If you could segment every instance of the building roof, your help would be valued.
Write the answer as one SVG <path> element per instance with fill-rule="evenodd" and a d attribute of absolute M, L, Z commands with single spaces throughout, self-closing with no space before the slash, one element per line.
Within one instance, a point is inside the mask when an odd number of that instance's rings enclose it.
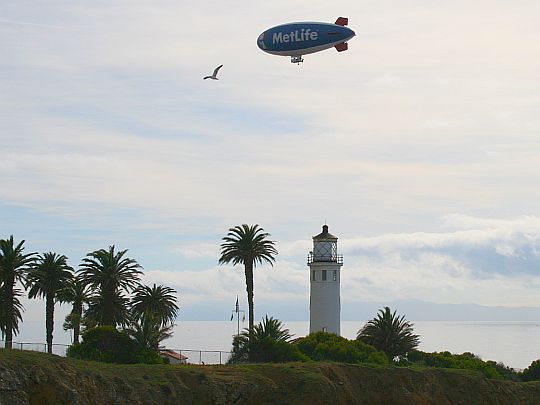
<path fill-rule="evenodd" d="M 313 237 L 313 239 L 317 239 L 326 240 L 330 239 L 337 240 L 338 238 L 328 232 L 328 227 L 325 223 L 322 228 L 322 233 L 319 234 Z"/>
<path fill-rule="evenodd" d="M 180 361 L 184 361 L 188 359 L 189 358 L 179 353 L 174 352 L 173 350 L 167 349 L 165 350 L 161 350 L 160 353 L 161 355 L 168 356 L 175 359 Z"/>

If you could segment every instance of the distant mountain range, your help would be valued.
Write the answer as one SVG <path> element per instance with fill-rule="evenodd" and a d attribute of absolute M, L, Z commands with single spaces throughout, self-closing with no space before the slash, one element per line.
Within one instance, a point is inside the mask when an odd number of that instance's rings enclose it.
<path fill-rule="evenodd" d="M 443 304 L 414 300 L 401 300 L 388 303 L 359 302 L 352 305 L 348 303 L 342 304 L 342 312 L 341 316 L 342 320 L 363 320 L 372 319 L 380 309 L 388 305 L 392 311 L 397 310 L 398 315 L 405 315 L 407 320 L 427 321 L 540 321 L 540 307 L 523 307 L 483 306 L 471 303 L 455 304 Z"/>
<path fill-rule="evenodd" d="M 374 318 L 379 310 L 388 305 L 392 311 L 396 310 L 398 315 L 405 315 L 406 319 L 413 321 L 540 321 L 540 307 L 521 307 L 483 306 L 471 303 L 453 304 L 442 304 L 417 300 L 398 300 L 390 302 L 341 302 L 341 321 L 362 321 Z M 259 302 L 255 300 L 256 323 L 266 314 L 275 318 L 286 321 L 302 321 L 309 320 L 309 304 L 303 300 L 297 300 L 290 302 Z M 183 306 L 180 312 L 179 320 L 229 320 L 233 311 L 235 302 L 227 303 L 219 301 L 208 301 L 201 303 L 187 304 Z M 247 319 L 247 308 L 241 308 L 246 310 Z"/>

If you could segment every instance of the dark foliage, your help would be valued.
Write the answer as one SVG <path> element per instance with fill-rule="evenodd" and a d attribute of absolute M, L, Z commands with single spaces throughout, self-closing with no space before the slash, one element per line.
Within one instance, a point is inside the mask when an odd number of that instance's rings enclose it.
<path fill-rule="evenodd" d="M 3 308 L 0 315 L 1 329 L 3 334 L 5 334 L 5 348 L 12 348 L 13 335 L 18 333 L 18 321 L 21 320 L 20 316 L 22 308 L 17 298 L 16 282 L 25 282 L 27 272 L 34 261 L 35 253 L 24 254 L 24 240 L 15 245 L 13 235 L 8 239 L 0 239 L 0 285 L 2 288 L 2 302 Z"/>
<path fill-rule="evenodd" d="M 153 287 L 142 285 L 135 290 L 131 303 L 131 309 L 133 316 L 136 320 L 142 320 L 146 317 L 151 317 L 153 321 L 157 321 L 161 326 L 165 326 L 174 322 L 177 316 L 179 308 L 177 304 L 176 291 L 170 287 L 154 284 Z"/>
<path fill-rule="evenodd" d="M 83 259 L 79 276 L 82 282 L 87 285 L 95 295 L 89 300 L 89 308 L 86 315 L 93 318 L 100 325 L 107 325 L 112 326 L 129 324 L 128 300 L 124 293 L 130 293 L 139 286 L 141 267 L 136 260 L 126 257 L 127 250 L 115 252 L 115 246 L 111 245 L 108 250 L 103 249 L 90 253 Z"/>
<path fill-rule="evenodd" d="M 351 363 L 359 363 L 388 364 L 388 359 L 384 353 L 367 344 L 357 340 L 349 340 L 343 337 L 333 334 L 325 332 L 316 332 L 297 340 L 295 344 L 303 354 L 315 361 L 331 361 Z"/>
<path fill-rule="evenodd" d="M 399 356 L 405 355 L 410 351 L 417 347 L 419 343 L 419 336 L 413 333 L 413 325 L 402 316 L 398 317 L 395 310 L 392 314 L 389 307 L 385 307 L 379 311 L 376 318 L 371 320 L 358 332 L 357 339 L 369 344 L 386 353 L 389 359 L 392 360 Z"/>
<path fill-rule="evenodd" d="M 532 362 L 530 366 L 523 371 L 521 375 L 523 381 L 539 381 L 540 379 L 540 360 L 536 360 Z"/>
<path fill-rule="evenodd" d="M 253 271 L 257 264 L 267 263 L 273 265 L 275 257 L 278 253 L 275 247 L 275 242 L 267 239 L 270 235 L 260 228 L 258 224 L 250 226 L 246 224 L 229 229 L 228 235 L 222 238 L 221 253 L 218 263 L 221 265 L 231 263 L 234 265 L 243 264 L 245 273 L 246 289 L 248 301 L 248 312 L 249 330 L 252 331 L 254 324 L 254 282 Z"/>
<path fill-rule="evenodd" d="M 52 354 L 52 350 L 54 323 L 54 317 L 55 305 L 58 300 L 62 290 L 67 287 L 68 283 L 73 279 L 73 268 L 67 264 L 67 257 L 53 252 L 49 252 L 39 256 L 31 268 L 27 276 L 28 298 L 45 298 L 46 306 L 46 337 L 48 354 Z"/>
<path fill-rule="evenodd" d="M 251 362 L 252 363 L 282 363 L 296 361 L 305 361 L 309 360 L 296 346 L 285 341 L 273 339 L 267 336 L 262 338 L 254 339 L 250 342 L 248 337 L 240 335 L 233 338 L 233 348 L 232 355 L 229 361 L 230 364 L 243 363 Z"/>
<path fill-rule="evenodd" d="M 73 343 L 79 343 L 79 337 L 81 329 L 81 324 L 83 317 L 84 306 L 87 304 L 91 296 L 87 286 L 81 281 L 79 277 L 75 277 L 68 282 L 64 289 L 59 292 L 59 301 L 62 303 L 72 303 L 72 311 L 66 316 L 64 324 L 64 330 L 73 329 Z"/>
<path fill-rule="evenodd" d="M 156 351 L 146 349 L 128 336 L 127 334 L 120 332 L 111 326 L 101 326 L 87 330 L 82 334 L 82 343 L 73 345 L 68 349 L 67 356 L 80 359 L 98 361 L 102 362 L 126 364 L 141 363 L 158 364 L 163 362 Z"/>
<path fill-rule="evenodd" d="M 503 379 L 519 381 L 519 375 L 513 370 L 507 367 L 503 364 L 492 361 L 484 361 L 472 353 L 466 352 L 462 354 L 453 354 L 447 351 L 443 352 L 436 352 L 430 353 L 414 350 L 409 353 L 406 359 L 398 363 L 398 365 L 417 365 L 442 368 L 459 369 L 469 370 L 481 372 L 485 377 L 493 379 Z"/>
<path fill-rule="evenodd" d="M 245 329 L 240 335 L 234 337 L 232 355 L 229 361 L 230 364 L 238 363 L 255 362 L 253 363 L 271 362 L 278 363 L 294 361 L 305 361 L 309 359 L 300 352 L 297 347 L 288 343 L 288 341 L 292 336 L 279 320 L 272 317 L 265 316 L 261 322 L 252 328 L 252 332 L 250 337 L 249 329 Z"/>
<path fill-rule="evenodd" d="M 12 331 L 16 336 L 19 332 L 19 322 L 22 321 L 22 314 L 24 311 L 22 304 L 19 299 L 22 295 L 21 289 L 13 288 L 12 293 L 12 301 L 13 305 L 11 314 L 12 320 Z M 8 315 L 6 299 L 5 289 L 4 285 L 0 283 L 0 335 L 4 340 L 6 333 L 6 326 L 7 324 L 6 319 Z"/>

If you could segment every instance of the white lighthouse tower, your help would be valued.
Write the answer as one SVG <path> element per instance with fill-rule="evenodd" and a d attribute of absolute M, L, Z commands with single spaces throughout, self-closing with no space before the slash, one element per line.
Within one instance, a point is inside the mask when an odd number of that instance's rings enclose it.
<path fill-rule="evenodd" d="M 337 254 L 337 237 L 328 232 L 328 227 L 325 223 L 322 228 L 322 233 L 313 237 L 313 251 L 308 254 L 308 265 L 310 269 L 310 333 L 324 331 L 340 335 L 340 270 L 343 264 L 343 256 Z"/>

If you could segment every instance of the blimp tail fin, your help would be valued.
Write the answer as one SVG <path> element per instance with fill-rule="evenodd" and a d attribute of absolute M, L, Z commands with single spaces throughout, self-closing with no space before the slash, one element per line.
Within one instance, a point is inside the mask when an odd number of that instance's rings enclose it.
<path fill-rule="evenodd" d="M 338 17 L 335 23 L 336 25 L 347 26 L 348 24 L 348 18 L 344 17 Z"/>
<path fill-rule="evenodd" d="M 346 51 L 348 48 L 348 44 L 346 43 L 342 43 L 335 45 L 336 50 L 339 52 Z"/>

